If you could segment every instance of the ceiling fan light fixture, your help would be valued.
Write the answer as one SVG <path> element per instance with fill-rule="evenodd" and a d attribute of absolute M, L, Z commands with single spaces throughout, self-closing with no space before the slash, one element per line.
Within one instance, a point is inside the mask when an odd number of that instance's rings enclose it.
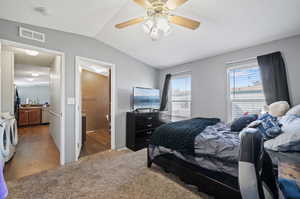
<path fill-rule="evenodd" d="M 158 28 L 157 27 L 153 27 L 150 33 L 150 37 L 153 41 L 157 41 L 157 40 L 161 39 L 162 35 L 162 34 Z"/>
<path fill-rule="evenodd" d="M 159 29 L 162 30 L 165 35 L 167 35 L 170 31 L 171 27 L 168 19 L 168 16 L 159 16 L 157 17 L 156 18 L 156 24 Z"/>
<path fill-rule="evenodd" d="M 144 30 L 146 34 L 149 34 L 150 38 L 155 41 L 160 39 L 164 36 L 165 36 L 169 35 L 171 31 L 171 27 L 169 22 L 168 15 L 161 15 L 157 16 L 154 16 L 150 17 L 144 22 L 143 27 Z"/>
<path fill-rule="evenodd" d="M 149 18 L 150 19 L 148 19 L 143 23 L 143 27 L 144 31 L 146 34 L 150 34 L 151 30 L 152 29 L 154 25 L 154 21 L 153 20 Z"/>
<path fill-rule="evenodd" d="M 200 26 L 200 22 L 195 20 L 180 16 L 174 15 L 173 10 L 180 6 L 189 0 L 132 0 L 136 3 L 146 9 L 146 17 L 140 17 L 128 20 L 122 23 L 117 24 L 114 26 L 118 29 L 126 28 L 130 26 L 144 22 L 142 26 L 146 34 L 150 36 L 151 39 L 155 41 L 160 39 L 168 35 L 172 32 L 172 28 L 171 24 L 175 24 L 175 25 L 190 29 L 191 30 L 195 30 Z"/>

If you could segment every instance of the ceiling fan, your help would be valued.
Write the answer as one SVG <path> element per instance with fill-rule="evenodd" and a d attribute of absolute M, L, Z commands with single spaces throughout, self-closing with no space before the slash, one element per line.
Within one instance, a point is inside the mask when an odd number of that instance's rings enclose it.
<path fill-rule="evenodd" d="M 136 3 L 146 9 L 147 16 L 141 17 L 129 20 L 125 22 L 115 25 L 116 28 L 120 29 L 125 28 L 129 26 L 144 22 L 143 25 L 144 31 L 149 34 L 152 40 L 158 40 L 164 36 L 168 35 L 171 31 L 171 24 L 175 24 L 180 26 L 194 30 L 198 28 L 200 24 L 200 22 L 180 16 L 175 15 L 170 13 L 175 9 L 183 4 L 189 0 L 132 0 Z"/>

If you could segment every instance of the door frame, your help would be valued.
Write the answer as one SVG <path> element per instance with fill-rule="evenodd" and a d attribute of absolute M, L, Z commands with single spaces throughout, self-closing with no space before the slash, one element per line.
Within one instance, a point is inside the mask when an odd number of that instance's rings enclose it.
<path fill-rule="evenodd" d="M 0 38 L 0 113 L 2 113 L 2 96 L 1 98 L 2 92 L 1 94 L 2 90 L 2 77 L 1 79 L 2 75 L 2 66 L 1 68 L 2 64 L 2 44 L 3 46 L 2 41 Z"/>
<path fill-rule="evenodd" d="M 116 85 L 116 65 L 114 64 L 101 61 L 95 59 L 85 58 L 87 57 L 76 56 L 75 59 L 75 96 L 76 106 L 75 133 L 76 137 L 75 138 L 75 156 L 77 161 L 79 156 L 77 153 L 78 153 L 77 144 L 82 144 L 80 143 L 76 143 L 77 139 L 76 139 L 79 135 L 81 131 L 80 127 L 81 115 L 81 77 L 80 75 L 82 67 L 88 70 L 90 70 L 81 65 L 86 63 L 98 65 L 108 68 L 111 70 L 111 80 L 110 78 L 111 86 L 111 97 L 110 95 L 111 100 L 110 104 L 111 112 L 110 118 L 111 122 L 111 149 L 114 150 L 116 149 L 116 135 L 115 120 L 117 112 L 116 106 L 117 102 Z"/>
<path fill-rule="evenodd" d="M 60 51 L 53 50 L 36 46 L 8 40 L 2 39 L 0 37 L 0 54 L 2 45 L 5 45 L 19 48 L 23 48 L 31 50 L 35 50 L 37 51 L 44 52 L 56 55 L 57 56 L 61 56 L 61 111 L 60 115 L 61 119 L 60 140 L 61 140 L 60 145 L 60 165 L 64 165 L 65 163 L 65 109 L 66 105 L 65 90 L 65 53 Z M 0 87 L 0 94 L 1 92 L 1 85 Z M 0 59 L 0 65 L 1 63 L 1 57 Z M 1 71 L 0 69 L 0 73 L 1 75 Z M 1 107 L 0 110 L 1 112 Z"/>

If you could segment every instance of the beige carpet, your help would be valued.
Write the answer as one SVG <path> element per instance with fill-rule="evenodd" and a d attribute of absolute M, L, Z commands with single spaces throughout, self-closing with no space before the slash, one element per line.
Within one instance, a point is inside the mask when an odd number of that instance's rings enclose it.
<path fill-rule="evenodd" d="M 57 169 L 47 171 L 36 175 L 25 177 L 17 181 L 8 182 L 9 192 L 9 199 L 100 199 L 174 199 L 192 199 L 207 198 L 205 194 L 200 194 L 196 191 L 182 183 L 175 177 L 164 173 L 157 167 L 149 169 L 146 166 L 146 151 L 142 150 L 136 153 L 127 151 L 119 152 L 105 152 L 90 156 L 80 161 Z"/>

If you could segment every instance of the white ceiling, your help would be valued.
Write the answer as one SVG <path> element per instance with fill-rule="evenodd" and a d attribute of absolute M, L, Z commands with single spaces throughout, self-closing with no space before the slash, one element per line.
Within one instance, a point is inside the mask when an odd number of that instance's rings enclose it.
<path fill-rule="evenodd" d="M 15 69 L 14 70 L 14 81 L 17 86 L 24 86 L 45 85 L 49 85 L 50 73 L 50 68 L 54 60 L 55 56 L 53 55 L 41 52 L 36 56 L 31 56 L 27 54 L 26 53 L 25 49 L 23 49 L 12 47 L 6 47 L 3 49 L 8 49 L 14 52 Z M 31 74 L 38 74 L 38 76 L 34 76 Z"/>
<path fill-rule="evenodd" d="M 26 55 L 25 49 L 15 48 L 11 48 L 14 52 L 15 64 L 35 65 L 40 66 L 46 66 L 50 67 L 52 64 L 55 58 L 56 57 L 52 55 L 47 53 L 41 52 L 36 56 L 31 56 L 27 54 Z"/>
<path fill-rule="evenodd" d="M 22 87 L 40 85 L 49 85 L 50 73 L 50 68 L 45 66 L 24 65 L 21 64 L 16 64 L 14 73 L 15 71 L 14 81 L 17 86 Z M 39 75 L 38 77 L 34 77 L 33 78 L 32 73 L 38 73 Z"/>
<path fill-rule="evenodd" d="M 106 43 L 143 62 L 155 67 L 163 67 L 176 65 L 238 49 L 286 37 L 294 35 L 300 34 L 300 0 L 294 0 L 190 0 L 174 12 L 181 15 L 195 19 L 200 20 L 202 23 L 199 29 L 195 31 L 188 30 L 174 25 L 172 34 L 160 41 L 154 42 L 143 32 L 141 25 L 137 25 L 121 30 L 116 29 L 114 25 L 118 23 L 134 17 L 145 16 L 145 11 L 131 0 L 108 0 L 104 1 L 94 0 L 85 1 L 63 0 L 45 0 L 41 1 L 37 0 L 1 0 L 0 13 L 0 18 L 2 18 L 79 34 L 94 37 Z M 40 6 L 45 7 L 48 11 L 44 15 L 35 11 L 34 8 Z"/>

